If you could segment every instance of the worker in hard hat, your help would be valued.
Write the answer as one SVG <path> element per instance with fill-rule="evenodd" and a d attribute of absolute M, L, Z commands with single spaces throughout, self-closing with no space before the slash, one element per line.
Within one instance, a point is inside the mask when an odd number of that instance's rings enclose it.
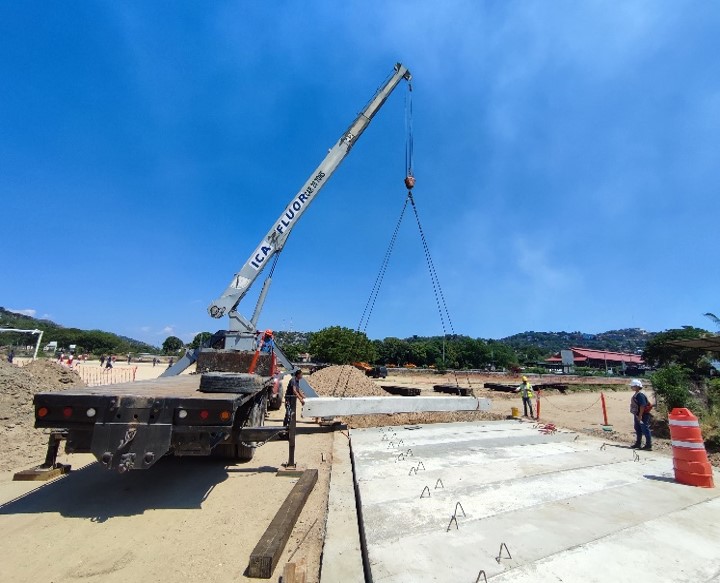
<path fill-rule="evenodd" d="M 634 427 L 636 434 L 636 442 L 630 447 L 637 449 L 652 450 L 652 442 L 650 430 L 650 411 L 652 408 L 646 396 L 642 391 L 643 387 L 642 381 L 638 379 L 633 379 L 630 383 L 630 387 L 635 392 L 631 400 L 630 411 L 633 415 L 634 421 Z M 645 435 L 645 447 L 642 446 L 642 436 Z"/>
<path fill-rule="evenodd" d="M 273 352 L 274 346 L 273 330 L 266 330 L 263 335 L 260 346 L 260 350 L 265 353 L 269 353 Z"/>
<path fill-rule="evenodd" d="M 522 383 L 516 388 L 514 392 L 521 393 L 523 403 L 524 413 L 523 417 L 528 417 L 528 407 L 530 411 L 530 417 L 534 419 L 534 413 L 532 403 L 532 399 L 534 395 L 533 391 L 532 386 L 529 382 L 527 376 L 522 376 Z"/>

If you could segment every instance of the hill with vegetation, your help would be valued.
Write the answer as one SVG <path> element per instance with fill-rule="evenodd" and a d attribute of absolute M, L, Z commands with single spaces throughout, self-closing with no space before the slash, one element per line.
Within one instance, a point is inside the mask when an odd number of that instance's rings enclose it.
<path fill-rule="evenodd" d="M 591 334 L 580 332 L 538 332 L 530 331 L 512 335 L 498 341 L 517 350 L 522 350 L 532 346 L 545 355 L 552 354 L 571 347 L 579 347 L 591 349 L 617 352 L 638 353 L 643 351 L 648 341 L 655 337 L 655 333 L 636 328 L 613 330 L 596 334 Z"/>
<path fill-rule="evenodd" d="M 42 344 L 41 348 L 51 342 L 56 341 L 59 350 L 68 350 L 70 345 L 76 345 L 75 351 L 78 355 L 85 353 L 98 355 L 105 354 L 141 353 L 159 353 L 158 348 L 144 342 L 100 330 L 84 330 L 76 328 L 68 328 L 46 319 L 37 319 L 23 314 L 19 314 L 0 307 L 0 328 L 13 328 L 27 330 L 43 330 Z M 0 332 L 0 346 L 9 346 L 16 347 L 35 346 L 38 336 L 30 333 L 12 332 Z"/>
<path fill-rule="evenodd" d="M 410 363 L 420 366 L 437 365 L 441 362 L 462 368 L 504 367 L 541 361 L 553 354 L 572 346 L 620 352 L 640 353 L 656 334 L 635 328 L 616 330 L 595 334 L 579 332 L 524 332 L 500 339 L 472 338 L 464 335 L 442 336 L 413 336 L 405 338 L 388 337 L 382 340 L 369 340 L 363 333 L 353 340 L 353 331 L 337 326 L 317 332 L 275 331 L 275 339 L 293 361 L 301 354 L 309 352 L 316 361 L 337 360 L 338 346 L 349 343 L 362 349 L 363 360 L 402 365 Z M 101 354 L 138 352 L 159 353 L 162 349 L 134 339 L 99 330 L 86 330 L 65 327 L 46 319 L 39 319 L 0 308 L 0 328 L 38 329 L 44 331 L 43 346 L 55 340 L 61 350 L 75 344 L 77 353 Z M 37 337 L 31 334 L 12 332 L 0 333 L 0 346 L 34 346 Z M 185 345 L 179 338 L 170 337 L 174 353 Z M 206 333 L 201 333 L 188 347 L 198 346 Z"/>

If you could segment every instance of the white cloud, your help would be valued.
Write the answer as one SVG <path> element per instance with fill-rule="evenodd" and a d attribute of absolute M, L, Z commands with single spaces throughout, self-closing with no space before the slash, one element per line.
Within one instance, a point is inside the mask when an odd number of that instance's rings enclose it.
<path fill-rule="evenodd" d="M 172 326 L 165 326 L 160 333 L 168 334 L 172 334 L 174 331 L 174 327 Z"/>
<path fill-rule="evenodd" d="M 536 241 L 529 241 L 523 238 L 518 238 L 514 243 L 516 263 L 525 280 L 522 285 L 537 289 L 539 288 L 546 291 L 563 291 L 575 284 L 575 276 L 568 270 L 561 269 L 559 265 L 562 261 L 562 254 L 558 251 L 549 251 Z"/>
<path fill-rule="evenodd" d="M 35 317 L 37 312 L 35 309 L 16 309 L 8 308 L 8 311 L 15 313 L 32 317 Z"/>

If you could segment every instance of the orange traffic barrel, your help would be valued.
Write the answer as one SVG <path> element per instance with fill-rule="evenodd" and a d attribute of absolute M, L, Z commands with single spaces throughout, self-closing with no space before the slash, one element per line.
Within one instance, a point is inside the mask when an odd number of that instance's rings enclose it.
<path fill-rule="evenodd" d="M 676 481 L 680 483 L 695 486 L 712 488 L 714 485 L 712 467 L 708 459 L 698 420 L 687 408 L 674 408 L 669 415 L 669 423 L 673 456 L 673 464 Z"/>

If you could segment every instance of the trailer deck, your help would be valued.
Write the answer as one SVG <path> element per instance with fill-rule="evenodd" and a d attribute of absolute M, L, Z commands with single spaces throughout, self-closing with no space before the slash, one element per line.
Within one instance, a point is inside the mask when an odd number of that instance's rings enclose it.
<path fill-rule="evenodd" d="M 42 395 L 85 396 L 149 397 L 165 398 L 170 397 L 191 397 L 195 396 L 210 399 L 225 400 L 233 395 L 226 393 L 219 393 L 203 392 L 199 390 L 201 375 L 197 374 L 190 374 L 161 378 L 98 386 L 79 389 L 74 387 L 61 391 L 50 393 L 38 393 L 38 396 Z"/>

